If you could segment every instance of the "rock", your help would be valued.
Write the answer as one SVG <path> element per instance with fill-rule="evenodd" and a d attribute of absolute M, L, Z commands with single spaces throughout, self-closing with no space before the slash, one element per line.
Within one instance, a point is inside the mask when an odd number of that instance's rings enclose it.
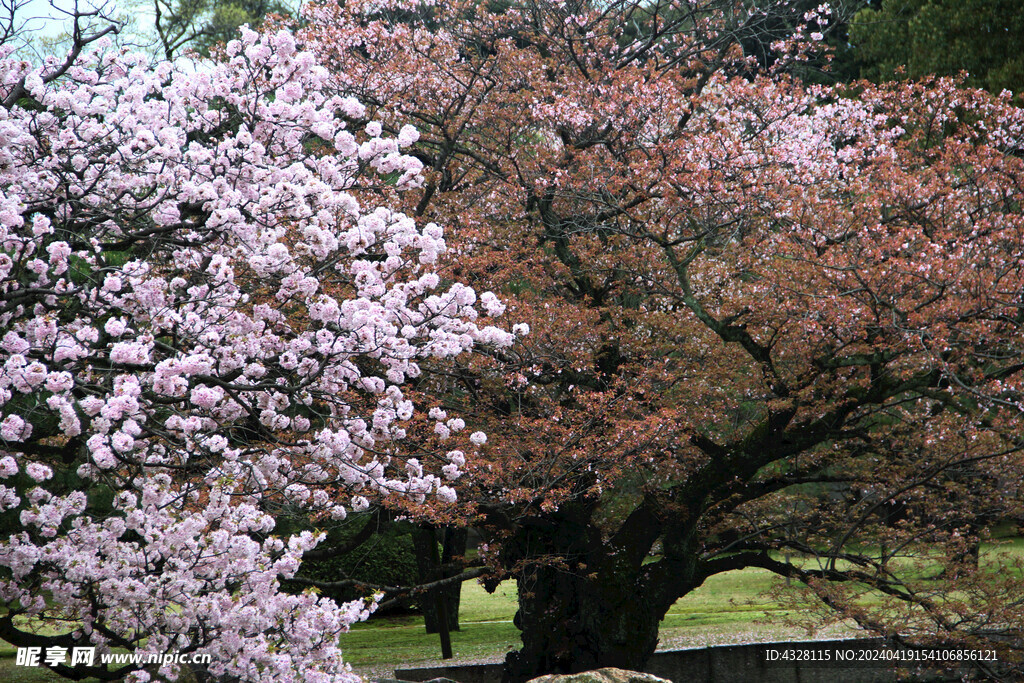
<path fill-rule="evenodd" d="M 532 679 L 529 683 L 671 683 L 671 681 L 649 674 L 609 667 L 591 671 L 572 674 L 565 674 L 547 675 Z"/>

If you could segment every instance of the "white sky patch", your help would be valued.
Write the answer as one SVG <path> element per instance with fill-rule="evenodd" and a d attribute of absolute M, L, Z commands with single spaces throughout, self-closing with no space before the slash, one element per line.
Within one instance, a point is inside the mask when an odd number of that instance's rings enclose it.
<path fill-rule="evenodd" d="M 15 39 L 20 57 L 27 59 L 37 59 L 44 53 L 61 53 L 66 47 L 66 39 L 72 29 L 72 13 L 76 6 L 75 0 L 0 0 L 1 11 L 5 24 L 8 18 L 11 2 L 16 3 L 15 21 Z M 111 36 L 118 44 L 137 48 L 148 53 L 152 48 L 156 37 L 153 23 L 154 12 L 147 0 L 78 0 L 77 5 L 80 12 L 99 12 L 99 15 L 81 20 L 87 34 L 105 28 L 112 20 L 120 22 L 123 27 L 118 36 Z"/>
<path fill-rule="evenodd" d="M 0 0 L 0 25 L 8 24 L 11 5 L 16 8 L 14 24 L 16 32 L 11 40 L 16 46 L 14 57 L 39 64 L 46 55 L 65 56 L 70 45 L 70 34 L 73 25 L 72 14 L 76 6 L 75 0 Z M 103 30 L 114 20 L 120 24 L 118 35 L 107 35 L 117 47 L 144 53 L 155 59 L 162 59 L 164 54 L 155 29 L 154 0 L 76 0 L 80 12 L 98 12 L 97 16 L 82 19 L 85 35 Z M 193 68 L 204 68 L 186 56 L 179 49 L 175 63 L 187 62 Z M 303 1 L 291 0 L 286 3 L 296 15 Z"/>

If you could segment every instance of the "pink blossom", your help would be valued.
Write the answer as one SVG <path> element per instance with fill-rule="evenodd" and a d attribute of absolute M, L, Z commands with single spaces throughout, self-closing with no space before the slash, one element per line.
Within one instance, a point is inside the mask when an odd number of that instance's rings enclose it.
<path fill-rule="evenodd" d="M 109 292 L 118 292 L 122 289 L 123 285 L 122 279 L 116 275 L 107 275 L 104 280 L 102 290 Z"/>
<path fill-rule="evenodd" d="M 38 483 L 49 479 L 52 477 L 53 473 L 50 467 L 42 464 L 33 462 L 26 465 L 25 470 L 29 477 Z"/>
<path fill-rule="evenodd" d="M 23 441 L 31 435 L 32 429 L 32 425 L 28 423 L 18 415 L 10 414 L 0 424 L 0 436 L 4 441 L 13 442 Z"/>
<path fill-rule="evenodd" d="M 122 318 L 111 318 L 105 323 L 104 328 L 106 333 L 114 337 L 119 337 L 124 333 L 127 327 L 125 320 Z"/>
<path fill-rule="evenodd" d="M 111 348 L 110 355 L 110 359 L 112 363 L 131 365 L 144 365 L 150 362 L 150 351 L 148 345 L 133 341 L 115 343 Z"/>
<path fill-rule="evenodd" d="M 414 126 L 406 124 L 400 129 L 398 137 L 398 142 L 400 146 L 405 147 L 413 144 L 419 139 L 420 135 Z"/>
<path fill-rule="evenodd" d="M 421 181 L 422 162 L 401 152 L 420 137 L 415 128 L 396 121 L 397 139 L 375 120 L 353 136 L 339 116 L 365 120 L 367 109 L 353 98 L 336 97 L 327 72 L 286 33 L 265 36 L 244 28 L 220 61 L 196 71 L 115 50 L 80 55 L 64 78 L 44 82 L 41 70 L 0 55 L 0 73 L 24 80 L 39 107 L 14 104 L 3 112 L 4 193 L 0 193 L 0 278 L 12 300 L 30 303 L 5 309 L 0 342 L 0 405 L 9 408 L 0 423 L 0 477 L 12 477 L 21 463 L 37 485 L 26 492 L 0 488 L 0 508 L 15 511 L 22 527 L 0 544 L 1 594 L 41 618 L 80 621 L 83 641 L 148 634 L 147 647 L 161 653 L 180 646 L 173 634 L 196 634 L 195 647 L 214 656 L 213 675 L 244 680 L 333 680 L 350 683 L 336 638 L 374 608 L 363 601 L 341 606 L 314 596 L 282 593 L 278 575 L 292 575 L 318 539 L 310 535 L 279 539 L 264 505 L 282 493 L 310 514 L 340 518 L 385 496 L 451 501 L 465 456 L 403 462 L 404 423 L 417 413 L 400 384 L 421 374 L 419 362 L 469 351 L 497 334 L 477 325 L 476 293 L 460 283 L 424 302 L 441 281 L 432 264 L 447 250 L 441 225 L 420 223 L 391 206 L 363 206 L 353 188 L 395 173 L 398 190 Z M 54 464 L 20 443 L 32 436 L 58 445 L 76 437 L 63 468 L 113 489 L 117 514 L 96 514 L 81 491 L 67 492 L 52 482 Z M 465 425 L 439 408 L 430 414 L 442 439 Z M 364 393 L 375 408 L 371 419 L 348 403 L 351 392 Z M 8 406 L 24 396 L 38 430 Z M 493 315 L 504 306 L 494 295 L 481 298 L 480 308 Z M 112 254 L 124 242 L 143 245 L 128 260 Z M 335 143 L 331 150 L 305 143 L 313 137 Z M 239 114 L 229 127 L 221 119 L 228 109 Z M 339 273 L 355 287 L 335 287 Z M 200 207 L 201 222 L 184 207 Z"/>
<path fill-rule="evenodd" d="M 7 331 L 4 335 L 0 345 L 6 352 L 13 354 L 24 354 L 31 348 L 30 344 L 14 331 Z"/>
<path fill-rule="evenodd" d="M 113 449 L 119 453 L 124 453 L 132 450 L 135 444 L 134 439 L 128 434 L 124 432 L 116 432 L 111 438 L 111 445 Z"/>
<path fill-rule="evenodd" d="M 200 385 L 192 389 L 190 396 L 191 402 L 198 407 L 207 409 L 212 408 L 220 401 L 224 398 L 224 391 L 219 387 L 212 387 Z"/>
<path fill-rule="evenodd" d="M 0 458 L 0 478 L 6 478 L 18 473 L 18 468 L 17 463 L 13 457 L 9 455 L 7 455 Z"/>
<path fill-rule="evenodd" d="M 74 384 L 74 378 L 70 372 L 62 371 L 60 372 L 50 372 L 47 376 L 45 385 L 47 390 L 56 393 L 62 393 L 70 390 Z"/>
<path fill-rule="evenodd" d="M 488 316 L 495 317 L 500 316 L 505 310 L 505 305 L 491 292 L 484 292 L 480 297 L 480 302 Z"/>

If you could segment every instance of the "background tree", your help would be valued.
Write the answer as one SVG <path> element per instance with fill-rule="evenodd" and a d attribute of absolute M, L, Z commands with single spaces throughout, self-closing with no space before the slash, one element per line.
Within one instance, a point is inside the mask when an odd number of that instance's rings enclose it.
<path fill-rule="evenodd" d="M 328 529 L 322 522 L 317 526 L 328 533 L 316 549 L 304 554 L 301 577 L 285 583 L 290 588 L 297 588 L 298 592 L 312 586 L 341 603 L 369 594 L 380 593 L 383 597 L 377 615 L 413 610 L 423 615 L 427 633 L 439 633 L 441 629 L 436 592 L 440 592 L 445 602 L 445 619 L 448 631 L 459 631 L 460 582 L 481 575 L 479 562 L 468 563 L 465 558 L 468 532 L 465 526 L 436 528 L 432 524 L 397 521 L 384 508 L 376 507 L 364 514 L 352 515 Z M 460 581 L 452 581 L 432 591 L 422 587 L 462 575 Z"/>
<path fill-rule="evenodd" d="M 403 120 L 414 120 L 422 133 L 413 151 L 425 165 L 426 184 L 402 197 L 410 212 L 446 224 L 456 260 L 446 262 L 444 276 L 501 292 L 514 319 L 530 326 L 522 344 L 472 363 L 434 364 L 416 386 L 468 414 L 490 435 L 461 492 L 466 515 L 486 533 L 492 580 L 517 579 L 523 648 L 505 661 L 508 679 L 612 665 L 640 669 L 656 647 L 658 622 L 673 603 L 716 573 L 755 565 L 802 581 L 827 609 L 904 644 L 926 638 L 998 648 L 1007 667 L 1019 660 L 1020 580 L 1011 556 L 994 555 L 978 567 L 963 554 L 987 521 L 1020 515 L 1021 262 L 1021 113 L 1006 100 L 944 83 L 866 88 L 856 98 L 802 85 L 789 76 L 823 37 L 830 9 L 777 2 L 765 9 L 730 2 L 448 3 L 410 15 L 408 2 L 313 6 L 301 39 L 331 66 L 338 89 L 368 102 L 367 118 L 397 132 Z M 766 11 L 776 14 L 770 25 L 793 26 L 790 38 L 775 41 L 770 64 L 744 53 L 734 27 L 748 25 Z M 864 589 L 884 597 L 876 610 L 857 600 Z M 887 505 L 907 511 L 895 525 Z M 640 16 L 645 29 L 626 36 Z"/>
<path fill-rule="evenodd" d="M 1024 90 L 1024 58 L 1018 49 L 1024 39 L 1024 7 L 1013 0 L 886 0 L 877 7 L 865 9 L 857 14 L 850 24 L 850 39 L 863 76 L 875 80 L 891 79 L 901 66 L 906 77 L 919 78 L 933 75 L 950 76 L 966 71 L 968 84 L 997 93 L 1006 88 L 1018 94 Z"/>
<path fill-rule="evenodd" d="M 77 16 L 71 53 L 33 67 L 0 45 L 0 125 L 6 142 L 0 150 L 0 509 L 7 534 L 0 541 L 0 594 L 8 609 L 0 619 L 0 637 L 17 646 L 122 648 L 130 651 L 213 655 L 207 674 L 237 680 L 355 680 L 341 659 L 337 636 L 373 609 L 373 597 L 340 605 L 309 592 L 290 596 L 279 589 L 321 537 L 316 531 L 277 535 L 275 518 L 288 514 L 329 521 L 368 507 L 370 499 L 396 495 L 425 510 L 449 502 L 471 441 L 453 434 L 450 445 L 463 444 L 457 459 L 411 442 L 404 427 L 425 421 L 401 388 L 426 358 L 457 355 L 480 344 L 510 345 L 512 335 L 479 319 L 474 291 L 459 283 L 441 284 L 433 265 L 446 247 L 440 227 L 420 224 L 379 201 L 361 203 L 354 193 L 420 183 L 422 164 L 399 150 L 416 139 L 410 127 L 397 140 L 372 125 L 353 127 L 345 121 L 364 117 L 363 104 L 325 92 L 329 74 L 285 32 L 264 36 L 248 30 L 226 46 L 222 62 L 191 70 L 110 49 L 106 32 L 81 31 Z M 72 667 L 67 661 L 52 668 L 69 677 L 170 681 L 177 665 L 110 670 L 105 664 Z"/>
<path fill-rule="evenodd" d="M 281 0 L 153 0 L 154 26 L 166 59 L 172 59 L 186 48 L 194 49 L 203 56 L 209 56 L 212 47 L 226 43 L 236 37 L 240 26 L 248 25 L 252 28 L 258 27 L 267 15 L 291 16 L 295 9 Z"/>

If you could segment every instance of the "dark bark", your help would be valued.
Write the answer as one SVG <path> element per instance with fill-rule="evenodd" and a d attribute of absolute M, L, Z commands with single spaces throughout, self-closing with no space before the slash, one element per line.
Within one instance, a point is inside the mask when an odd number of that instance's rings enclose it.
<path fill-rule="evenodd" d="M 465 528 L 445 528 L 439 535 L 433 527 L 423 527 L 415 530 L 412 535 L 420 583 L 427 583 L 458 575 L 461 569 L 451 566 L 454 558 L 465 553 L 468 532 Z M 423 612 L 427 634 L 438 633 L 441 625 L 439 612 L 438 593 L 443 603 L 447 618 L 448 631 L 460 631 L 458 616 L 461 599 L 461 583 L 455 583 L 450 586 L 431 591 L 419 601 Z M 436 547 L 440 541 L 442 546 L 440 561 L 438 564 Z"/>
<path fill-rule="evenodd" d="M 637 581 L 620 582 L 604 574 L 593 577 L 580 575 L 581 568 L 569 569 L 538 565 L 519 574 L 519 607 L 514 624 L 521 630 L 522 649 L 507 655 L 505 666 L 505 680 L 510 683 L 519 683 L 541 675 L 555 673 L 573 673 L 606 667 L 616 667 L 629 670 L 642 670 L 656 649 L 660 614 L 637 588 Z"/>
<path fill-rule="evenodd" d="M 593 509 L 584 504 L 569 504 L 550 517 L 521 523 L 514 540 L 505 547 L 506 560 L 521 559 L 513 574 L 519 584 L 518 610 L 514 620 L 523 641 L 521 649 L 506 656 L 504 676 L 505 683 L 519 683 L 544 674 L 580 672 L 607 666 L 642 671 L 657 645 L 658 627 L 663 616 L 674 601 L 675 587 L 689 583 L 682 575 L 678 584 L 673 584 L 672 596 L 662 595 L 663 590 L 650 590 L 643 560 L 658 535 L 659 523 L 653 515 L 635 513 L 626 525 L 633 533 L 616 533 L 611 539 L 603 538 L 590 518 Z"/>
<path fill-rule="evenodd" d="M 441 559 L 442 567 L 450 567 L 450 569 L 441 571 L 438 579 L 449 578 L 459 574 L 460 570 L 453 566 L 456 557 L 465 556 L 468 538 L 468 529 L 464 527 L 448 527 L 444 529 Z M 448 618 L 448 626 L 450 630 L 460 630 L 458 614 L 461 602 L 461 583 L 454 583 L 441 591 L 446 602 Z"/>

